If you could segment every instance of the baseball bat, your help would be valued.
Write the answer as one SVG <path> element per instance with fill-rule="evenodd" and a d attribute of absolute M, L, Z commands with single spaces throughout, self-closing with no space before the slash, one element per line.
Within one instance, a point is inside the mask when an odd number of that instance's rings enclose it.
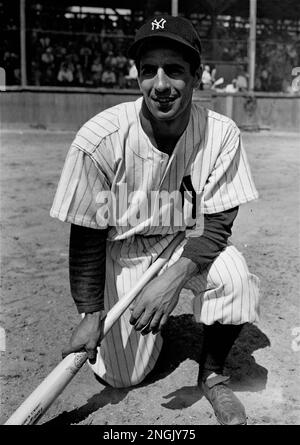
<path fill-rule="evenodd" d="M 87 356 L 86 352 L 72 353 L 65 357 L 27 398 L 5 423 L 5 425 L 27 425 L 34 424 L 38 421 L 68 384 L 87 360 Z M 131 290 L 131 291 L 118 301 L 108 313 L 104 320 L 102 339 L 133 301 L 147 283 L 159 272 L 169 259 L 172 253 L 184 238 L 184 232 L 180 232 L 147 270 L 141 278 Z"/>

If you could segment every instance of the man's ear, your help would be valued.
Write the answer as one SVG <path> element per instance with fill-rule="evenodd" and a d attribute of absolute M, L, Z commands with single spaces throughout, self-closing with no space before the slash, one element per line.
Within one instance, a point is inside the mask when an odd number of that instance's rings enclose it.
<path fill-rule="evenodd" d="M 195 89 L 199 89 L 201 82 L 203 70 L 203 66 L 202 63 L 196 71 L 194 77 L 194 84 L 193 88 Z"/>

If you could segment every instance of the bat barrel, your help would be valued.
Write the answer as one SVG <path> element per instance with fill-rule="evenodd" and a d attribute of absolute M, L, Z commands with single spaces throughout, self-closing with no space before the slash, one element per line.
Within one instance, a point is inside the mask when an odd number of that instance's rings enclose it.
<path fill-rule="evenodd" d="M 43 381 L 20 406 L 7 421 L 4 425 L 27 425 L 36 423 L 40 417 L 44 414 L 49 407 L 80 369 L 87 359 L 87 355 L 84 351 L 79 353 L 73 353 L 64 358 Z"/>

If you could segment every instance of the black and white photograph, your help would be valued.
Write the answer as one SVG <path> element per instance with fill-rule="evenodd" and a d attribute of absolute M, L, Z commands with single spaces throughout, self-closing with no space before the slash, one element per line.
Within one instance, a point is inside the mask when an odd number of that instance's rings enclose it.
<path fill-rule="evenodd" d="M 87 426 L 101 427 L 98 440 L 201 440 L 201 426 L 247 426 L 300 425 L 300 40 L 300 2 L 293 0 L 0 0 L 0 271 L 0 425 Z"/>

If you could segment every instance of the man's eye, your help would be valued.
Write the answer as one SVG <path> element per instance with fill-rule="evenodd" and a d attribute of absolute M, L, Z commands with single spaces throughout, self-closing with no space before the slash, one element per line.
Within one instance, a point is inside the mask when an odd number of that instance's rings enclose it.
<path fill-rule="evenodd" d="M 181 67 L 175 66 L 171 66 L 166 69 L 166 73 L 171 76 L 178 75 L 182 74 L 182 70 Z"/>
<path fill-rule="evenodd" d="M 155 69 L 154 67 L 148 66 L 144 66 L 146 67 L 142 67 L 141 72 L 142 75 L 146 76 L 155 75 L 156 70 Z"/>

